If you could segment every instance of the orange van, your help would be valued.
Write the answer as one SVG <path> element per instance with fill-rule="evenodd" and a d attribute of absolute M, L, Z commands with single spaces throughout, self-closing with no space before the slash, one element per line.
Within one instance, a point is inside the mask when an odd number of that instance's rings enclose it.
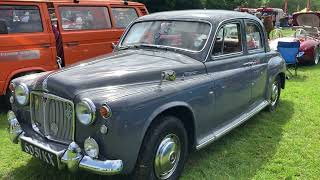
<path fill-rule="evenodd" d="M 146 7 L 140 3 L 116 0 L 0 0 L 0 96 L 6 95 L 7 102 L 11 96 L 8 86 L 10 81 L 14 78 L 28 74 L 53 70 L 66 66 L 76 62 L 104 54 L 109 53 L 113 50 L 113 43 L 116 43 L 119 39 L 127 25 L 140 16 L 148 14 Z"/>

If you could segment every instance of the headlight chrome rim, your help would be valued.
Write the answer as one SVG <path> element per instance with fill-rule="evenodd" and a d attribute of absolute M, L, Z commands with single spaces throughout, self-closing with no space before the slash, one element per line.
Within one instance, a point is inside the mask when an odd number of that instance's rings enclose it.
<path fill-rule="evenodd" d="M 90 100 L 91 99 L 85 98 L 78 103 L 77 102 L 76 109 L 76 114 L 77 118 L 82 124 L 86 125 L 90 125 L 94 123 L 96 118 L 96 107 L 94 103 Z M 88 109 L 84 109 L 89 112 L 88 116 L 89 114 L 90 119 L 82 119 L 84 118 L 80 116 L 84 114 L 79 114 L 83 112 L 79 112 L 81 107 L 80 106 L 86 107 Z"/>
<path fill-rule="evenodd" d="M 30 93 L 29 89 L 27 85 L 23 83 L 19 84 L 15 89 L 15 93 L 14 91 L 15 100 L 19 103 L 17 104 L 23 105 L 23 106 L 28 104 L 29 103 L 29 99 Z M 18 91 L 22 90 L 22 92 L 20 92 Z M 20 98 L 24 98 L 24 100 L 22 99 Z M 20 93 L 20 95 L 18 94 Z"/>
<path fill-rule="evenodd" d="M 90 137 L 89 137 L 85 140 L 84 145 L 84 149 L 87 155 L 90 157 L 95 159 L 98 158 L 99 154 L 99 146 L 95 139 L 94 139 Z"/>

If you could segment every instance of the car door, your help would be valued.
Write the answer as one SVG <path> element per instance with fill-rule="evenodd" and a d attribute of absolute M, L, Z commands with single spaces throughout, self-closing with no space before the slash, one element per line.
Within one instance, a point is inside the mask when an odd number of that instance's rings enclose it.
<path fill-rule="evenodd" d="M 116 32 L 112 27 L 109 8 L 107 5 L 99 5 L 92 3 L 82 3 L 81 5 L 72 3 L 55 3 L 54 6 L 57 12 L 57 16 L 59 20 L 59 27 L 62 39 L 63 48 L 64 56 L 64 62 L 66 66 L 72 64 L 76 62 L 112 52 L 112 44 L 115 40 L 115 37 L 118 36 Z"/>
<path fill-rule="evenodd" d="M 253 20 L 245 20 L 246 44 L 246 48 L 248 51 L 248 58 L 251 64 L 252 76 L 252 96 L 251 103 L 259 103 L 264 100 L 265 100 L 266 95 L 265 93 L 267 81 L 267 73 L 268 59 L 269 59 L 266 54 L 265 47 L 265 43 L 264 39 L 265 39 L 262 27 L 259 23 Z"/>
<path fill-rule="evenodd" d="M 27 71 L 43 69 L 51 69 L 56 68 L 55 60 L 56 56 L 55 43 L 53 35 L 47 25 L 46 20 L 48 16 L 43 4 L 39 3 L 25 2 L 0 2 L 0 76 L 0 82 L 9 81 L 12 75 L 16 73 L 20 73 L 22 71 Z"/>
<path fill-rule="evenodd" d="M 205 63 L 208 73 L 212 76 L 214 83 L 213 88 L 213 92 L 215 96 L 215 103 L 213 106 L 211 114 L 212 114 L 214 127 L 221 125 L 243 113 L 247 110 L 251 97 L 251 83 L 252 79 L 250 65 L 244 51 L 243 33 L 244 29 L 241 19 L 222 24 L 216 36 L 212 52 L 211 59 Z"/>

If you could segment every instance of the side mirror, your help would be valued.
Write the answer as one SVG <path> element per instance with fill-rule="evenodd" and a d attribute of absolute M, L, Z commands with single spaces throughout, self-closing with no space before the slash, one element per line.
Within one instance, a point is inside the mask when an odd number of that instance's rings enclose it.
<path fill-rule="evenodd" d="M 118 43 L 113 42 L 112 45 L 112 49 L 115 49 L 117 47 Z"/>
<path fill-rule="evenodd" d="M 162 83 L 164 80 L 171 81 L 175 81 L 176 79 L 176 72 L 172 70 L 165 70 L 167 71 L 163 71 L 162 70 L 161 75 L 160 85 L 162 85 Z"/>
<path fill-rule="evenodd" d="M 161 74 L 162 79 L 164 79 L 168 81 L 175 81 L 176 79 L 176 75 L 175 71 L 169 70 L 165 71 L 164 70 Z"/>

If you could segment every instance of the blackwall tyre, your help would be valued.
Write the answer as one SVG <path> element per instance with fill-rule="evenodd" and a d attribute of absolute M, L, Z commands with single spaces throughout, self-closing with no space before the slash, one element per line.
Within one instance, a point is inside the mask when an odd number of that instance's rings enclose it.
<path fill-rule="evenodd" d="M 132 175 L 132 179 L 139 180 L 175 180 L 179 178 L 183 170 L 188 154 L 188 138 L 185 127 L 179 119 L 175 117 L 171 116 L 164 116 L 166 117 L 161 117 L 155 122 L 160 122 L 151 126 L 146 134 L 140 151 L 135 170 Z"/>
<path fill-rule="evenodd" d="M 271 112 L 275 111 L 275 110 L 277 107 L 279 103 L 281 92 L 281 83 L 280 76 L 277 76 L 273 83 L 272 84 L 271 90 L 270 103 L 268 107 L 267 106 L 267 110 Z"/>

